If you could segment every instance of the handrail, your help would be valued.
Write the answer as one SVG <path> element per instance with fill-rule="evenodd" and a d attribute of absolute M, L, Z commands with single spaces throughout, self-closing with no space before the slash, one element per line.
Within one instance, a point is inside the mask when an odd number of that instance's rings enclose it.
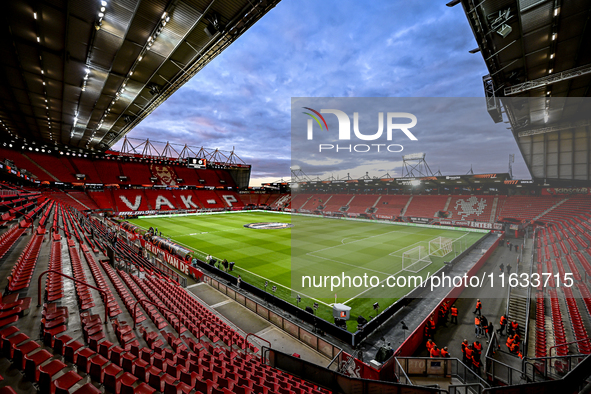
<path fill-rule="evenodd" d="M 104 323 L 105 325 L 109 321 L 108 312 L 107 301 L 106 303 L 107 297 L 107 293 L 106 291 L 80 280 L 78 280 L 70 276 L 66 275 L 59 271 L 53 270 L 46 270 L 39 275 L 38 282 L 38 307 L 40 307 L 42 302 L 42 298 L 41 283 L 43 275 L 50 272 L 54 273 L 78 283 L 96 290 L 103 296 L 104 311 L 105 315 Z"/>
<path fill-rule="evenodd" d="M 267 343 L 268 343 L 270 349 L 271 347 L 272 349 L 271 342 L 253 333 L 248 333 L 245 338 L 245 343 L 244 356 L 246 356 L 247 346 L 248 342 L 248 338 L 249 336 L 253 336 Z"/>
<path fill-rule="evenodd" d="M 516 371 L 516 373 L 518 373 L 522 376 L 524 376 L 524 372 L 500 361 L 495 359 L 492 359 L 495 364 L 499 364 L 511 371 Z M 493 380 L 494 378 L 494 373 L 493 375 Z"/>
<path fill-rule="evenodd" d="M 402 372 L 403 373 L 405 378 L 406 378 L 406 383 L 410 385 L 414 385 L 411 380 L 406 373 L 406 372 L 398 360 L 399 359 L 395 357 L 395 361 L 399 368 Z"/>
<path fill-rule="evenodd" d="M 479 375 L 472 370 L 473 369 L 462 362 L 462 361 L 455 357 L 443 358 L 445 357 L 433 357 L 435 358 L 427 357 L 395 357 L 397 361 L 399 359 L 405 360 L 403 359 L 409 359 L 440 360 L 445 361 L 449 360 L 456 363 L 461 365 L 468 371 L 485 387 L 490 387 L 489 383 Z"/>
<path fill-rule="evenodd" d="M 550 347 L 549 350 L 549 357 L 552 357 L 551 352 L 552 354 L 552 349 L 556 348 L 557 347 L 563 346 L 580 342 L 587 342 L 591 341 L 591 339 L 587 338 L 586 339 L 582 339 L 574 341 L 564 343 L 560 344 L 555 344 L 555 345 Z M 564 356 L 555 356 L 558 357 L 566 357 Z"/>
<path fill-rule="evenodd" d="M 488 361 L 489 358 L 494 360 L 492 356 L 493 356 L 499 346 L 499 341 L 496 330 L 493 330 L 493 332 L 486 350 L 484 360 L 483 359 L 484 363 L 485 370 L 487 369 L 487 365 Z"/>
<path fill-rule="evenodd" d="M 468 384 L 450 384 L 450 386 L 448 387 L 450 390 L 449 392 L 451 393 L 456 391 L 456 388 L 460 388 L 462 387 L 467 388 L 475 386 L 480 386 L 480 391 L 479 389 L 478 393 L 482 393 L 486 388 L 480 383 L 472 383 Z M 453 391 L 451 390 L 453 387 Z M 468 392 L 467 389 L 466 392 Z"/>
<path fill-rule="evenodd" d="M 528 358 L 524 357 L 522 361 L 522 368 L 526 377 L 527 377 L 527 366 L 530 365 L 532 366 L 534 372 L 536 372 L 546 378 L 548 377 L 548 361 L 557 359 L 564 360 L 568 360 L 570 366 L 572 366 L 571 360 L 575 358 L 585 358 L 589 356 L 585 354 L 569 354 L 565 356 L 549 356 Z M 535 364 L 535 362 L 542 362 L 544 366 L 544 371 L 540 370 Z M 535 382 L 535 373 L 532 376 Z M 556 345 L 559 346 L 564 346 L 562 345 Z"/>
<path fill-rule="evenodd" d="M 542 376 L 547 375 L 537 367 L 535 363 L 526 361 L 524 357 L 524 359 L 522 362 L 522 369 L 523 373 L 528 381 L 529 381 L 527 367 L 529 364 L 532 368 L 532 377 L 531 375 L 532 382 L 535 382 L 536 374 L 536 372 Z"/>
<path fill-rule="evenodd" d="M 524 357 L 527 356 L 529 340 L 529 324 L 531 309 L 531 305 L 532 287 L 530 282 L 529 284 L 527 292 L 526 317 L 524 338 L 523 353 Z M 529 278 L 531 278 L 533 274 L 533 269 L 535 258 L 534 258 L 536 250 L 535 244 L 536 238 L 536 231 L 534 230 L 532 241 L 532 247 L 530 267 Z M 522 251 L 524 250 L 525 246 L 525 241 L 522 247 Z"/>
<path fill-rule="evenodd" d="M 329 369 L 332 364 L 338 359 L 340 355 L 343 351 L 342 348 L 337 354 L 331 361 L 327 366 L 328 367 L 325 367 Z"/>
<path fill-rule="evenodd" d="M 156 306 L 157 308 L 161 308 L 171 313 L 177 317 L 178 321 L 178 328 L 173 327 L 179 334 L 180 336 L 180 330 L 181 320 L 180 316 L 176 313 L 172 311 L 153 302 L 146 299 L 139 299 L 134 303 L 132 308 L 133 312 L 133 319 L 134 323 L 133 327 L 134 331 L 136 328 L 137 312 L 137 308 L 138 304 L 145 303 L 147 303 Z"/>

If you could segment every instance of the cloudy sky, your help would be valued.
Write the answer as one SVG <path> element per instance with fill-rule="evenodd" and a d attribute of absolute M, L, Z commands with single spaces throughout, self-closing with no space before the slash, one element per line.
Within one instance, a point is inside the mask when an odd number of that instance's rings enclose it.
<path fill-rule="evenodd" d="M 476 44 L 461 6 L 445 7 L 446 0 L 380 1 L 362 2 L 350 0 L 284 0 L 171 97 L 131 132 L 129 136 L 230 150 L 234 147 L 237 154 L 252 167 L 251 185 L 289 177 L 291 160 L 291 97 L 483 97 L 482 76 L 487 73 L 481 54 L 468 53 Z M 465 174 L 472 164 L 475 173 L 507 172 L 508 154 L 516 153 L 515 177 L 530 178 L 513 137 L 504 124 L 494 125 L 484 110 L 483 100 L 480 120 L 490 122 L 491 133 L 483 134 L 481 127 L 476 134 L 466 127 L 460 132 L 451 127 L 435 130 L 422 130 L 422 145 L 415 145 L 404 153 L 425 152 L 431 169 L 447 174 Z M 349 168 L 331 168 L 331 174 L 345 176 Z M 402 173 L 399 167 L 386 169 L 391 173 Z M 400 164 L 399 154 L 392 162 L 394 167 Z M 477 149 L 481 142 L 486 144 L 486 149 Z M 311 168 L 306 172 L 315 173 L 318 168 Z"/>

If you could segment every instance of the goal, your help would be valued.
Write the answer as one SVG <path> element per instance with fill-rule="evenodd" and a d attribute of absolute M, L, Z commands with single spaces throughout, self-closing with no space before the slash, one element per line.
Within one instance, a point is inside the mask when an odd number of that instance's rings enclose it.
<path fill-rule="evenodd" d="M 429 256 L 428 250 L 426 246 L 418 246 L 402 253 L 402 269 L 410 272 L 417 273 L 421 271 L 431 264 L 432 262 Z"/>
<path fill-rule="evenodd" d="M 453 239 L 444 237 L 437 237 L 429 242 L 429 255 L 440 257 L 444 257 L 445 256 L 453 251 Z"/>

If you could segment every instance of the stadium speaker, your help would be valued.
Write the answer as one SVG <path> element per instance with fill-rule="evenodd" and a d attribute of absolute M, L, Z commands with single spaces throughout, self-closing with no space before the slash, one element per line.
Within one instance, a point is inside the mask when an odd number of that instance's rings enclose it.
<path fill-rule="evenodd" d="M 497 31 L 498 34 L 501 35 L 502 38 L 506 38 L 512 31 L 512 27 L 506 24 L 503 24 Z"/>
<path fill-rule="evenodd" d="M 314 309 L 313 311 L 312 307 L 308 306 L 307 305 L 305 309 L 306 311 L 307 312 L 311 314 L 314 314 Z"/>

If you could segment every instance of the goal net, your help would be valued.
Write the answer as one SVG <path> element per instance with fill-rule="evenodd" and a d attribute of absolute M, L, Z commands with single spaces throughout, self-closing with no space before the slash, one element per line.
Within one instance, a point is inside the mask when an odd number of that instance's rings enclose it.
<path fill-rule="evenodd" d="M 453 239 L 444 237 L 437 237 L 429 242 L 429 255 L 440 257 L 444 257 L 445 256 L 453 251 Z"/>
<path fill-rule="evenodd" d="M 424 269 L 432 263 L 426 246 L 418 246 L 402 253 L 402 266 L 403 270 L 415 273 L 417 273 Z"/>

